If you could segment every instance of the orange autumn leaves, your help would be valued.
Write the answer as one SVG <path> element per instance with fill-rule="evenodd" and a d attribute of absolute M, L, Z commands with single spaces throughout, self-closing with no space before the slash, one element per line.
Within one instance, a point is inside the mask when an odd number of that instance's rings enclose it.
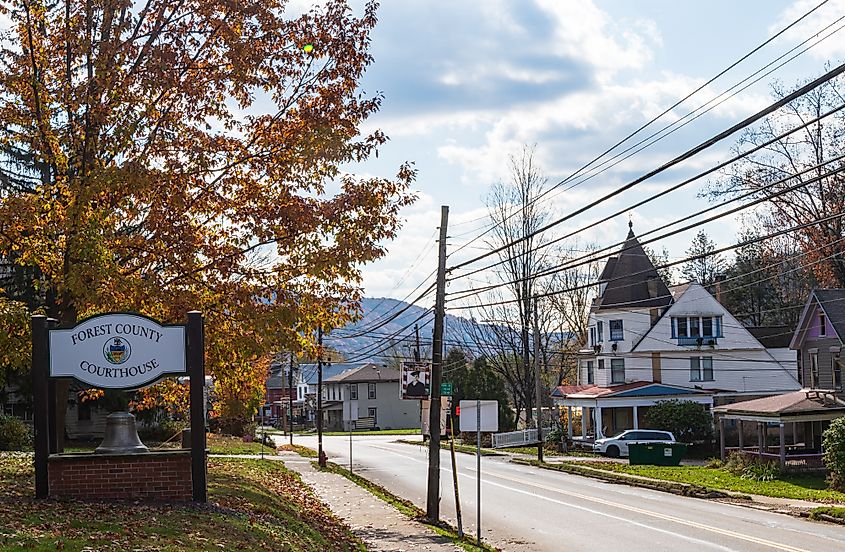
<path fill-rule="evenodd" d="M 0 10 L 12 23 L 10 35 L 2 37 L 0 95 L 0 173 L 7 184 L 0 194 L 0 255 L 27 267 L 36 267 L 44 310 L 66 325 L 90 314 L 116 310 L 138 311 L 168 323 L 183 323 L 188 310 L 197 309 L 206 315 L 207 368 L 227 393 L 251 404 L 261 395 L 266 364 L 258 361 L 274 350 L 307 348 L 315 325 L 342 325 L 354 315 L 363 264 L 379 258 L 399 227 L 399 211 L 415 199 L 409 188 L 416 172 L 405 164 L 390 178 L 360 178 L 343 173 L 341 167 L 370 157 L 387 138 L 378 131 L 362 135 L 361 124 L 380 107 L 381 97 L 361 94 L 357 84 L 370 62 L 369 43 L 377 12 L 370 3 L 357 15 L 342 1 L 330 1 L 303 14 L 288 14 L 283 0 L 197 0 L 184 2 L 115 0 L 17 3 L 0 1 Z M 2 335 L 0 350 L 12 350 L 15 342 Z"/>

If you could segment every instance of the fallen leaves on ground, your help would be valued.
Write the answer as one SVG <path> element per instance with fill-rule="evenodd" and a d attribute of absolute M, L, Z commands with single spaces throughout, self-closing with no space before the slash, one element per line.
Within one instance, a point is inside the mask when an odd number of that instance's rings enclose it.
<path fill-rule="evenodd" d="M 214 550 L 278 550 L 311 551 L 360 549 L 361 545 L 343 522 L 336 518 L 297 476 L 277 461 L 214 459 L 209 462 L 209 505 L 204 507 L 188 505 L 154 505 L 142 503 L 112 502 L 34 501 L 34 475 L 32 454 L 0 454 L 0 549 L 7 551 L 39 550 L 160 552 Z"/>

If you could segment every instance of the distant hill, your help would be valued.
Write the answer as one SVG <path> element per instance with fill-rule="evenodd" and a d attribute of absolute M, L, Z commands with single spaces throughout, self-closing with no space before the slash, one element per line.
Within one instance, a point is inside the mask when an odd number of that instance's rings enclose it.
<path fill-rule="evenodd" d="M 339 352 L 347 359 L 358 361 L 387 361 L 398 355 L 413 359 L 413 349 L 408 347 L 414 344 L 414 321 L 425 313 L 425 308 L 389 298 L 365 298 L 362 302 L 363 318 L 354 324 L 332 331 L 323 339 L 326 345 Z M 468 351 L 473 349 L 472 341 L 465 329 L 470 320 L 446 314 L 445 350 L 463 343 Z M 433 327 L 433 314 L 418 321 L 423 360 L 430 355 Z M 381 352 L 389 343 L 394 345 Z M 390 319 L 401 311 L 395 319 Z M 357 335 L 369 330 L 365 335 Z"/>

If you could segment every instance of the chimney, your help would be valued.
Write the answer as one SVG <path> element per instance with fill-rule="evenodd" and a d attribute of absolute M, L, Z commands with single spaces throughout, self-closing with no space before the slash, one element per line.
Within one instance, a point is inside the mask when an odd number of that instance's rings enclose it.
<path fill-rule="evenodd" d="M 650 298 L 654 298 L 658 296 L 657 287 L 657 278 L 649 278 L 647 281 L 648 294 Z"/>
<path fill-rule="evenodd" d="M 660 313 L 658 308 L 651 308 L 650 311 L 650 325 L 653 327 L 657 322 L 660 317 Z"/>
<path fill-rule="evenodd" d="M 720 304 L 724 305 L 723 298 L 723 288 L 722 283 L 725 279 L 725 276 L 720 274 L 715 277 L 715 298 Z"/>

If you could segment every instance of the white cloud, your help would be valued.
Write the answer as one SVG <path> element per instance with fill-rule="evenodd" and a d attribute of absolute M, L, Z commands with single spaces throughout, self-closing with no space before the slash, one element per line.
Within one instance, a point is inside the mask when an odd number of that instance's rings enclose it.
<path fill-rule="evenodd" d="M 826 36 L 832 31 L 841 27 L 845 20 L 839 20 L 845 13 L 845 0 L 830 0 L 829 2 L 817 10 L 788 31 L 784 35 L 787 39 L 796 43 L 802 42 L 818 33 L 833 22 L 833 27 L 818 35 L 818 39 Z M 819 4 L 818 0 L 798 0 L 783 11 L 776 20 L 769 28 L 769 34 L 773 35 L 805 14 Z M 845 56 L 845 42 L 841 30 L 820 42 L 808 52 L 815 58 L 825 60 Z M 815 43 L 815 37 L 810 43 Z"/>

